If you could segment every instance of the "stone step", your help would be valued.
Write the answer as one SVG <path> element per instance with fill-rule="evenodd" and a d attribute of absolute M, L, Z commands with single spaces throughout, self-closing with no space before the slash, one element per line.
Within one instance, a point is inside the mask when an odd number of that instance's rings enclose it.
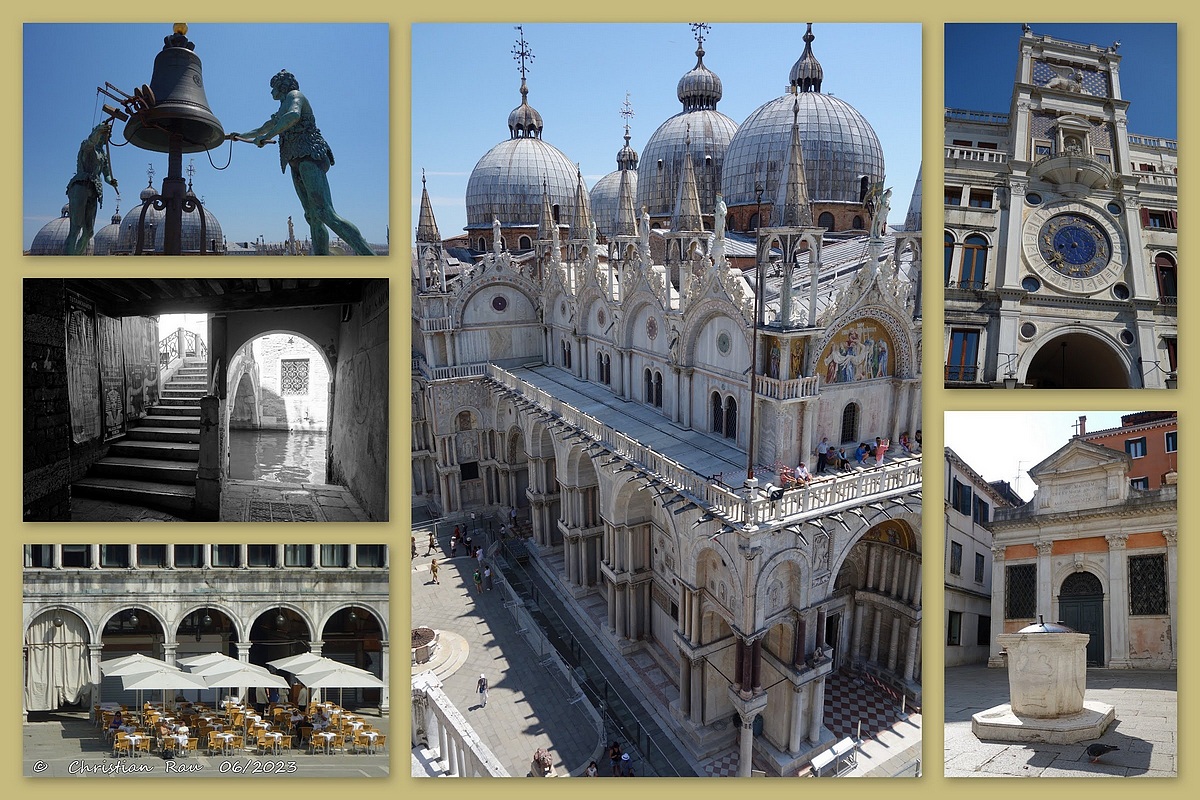
<path fill-rule="evenodd" d="M 194 486 L 198 465 L 189 462 L 135 457 L 108 456 L 93 463 L 88 472 L 88 477 L 125 478 L 164 483 Z"/>
<path fill-rule="evenodd" d="M 165 387 L 160 393 L 160 398 L 164 399 L 193 401 L 193 404 L 198 404 L 198 401 L 204 396 L 205 392 L 197 390 L 190 390 L 174 389 L 170 387 Z"/>
<path fill-rule="evenodd" d="M 93 497 L 111 501 L 188 513 L 194 509 L 194 487 L 132 478 L 86 477 L 72 484 L 72 492 L 77 495 Z"/>
<path fill-rule="evenodd" d="M 200 431 L 198 427 L 193 428 L 187 427 L 164 427 L 140 424 L 130 428 L 126 432 L 126 441 L 191 442 L 199 442 Z"/>
<path fill-rule="evenodd" d="M 168 406 L 175 407 L 186 407 L 199 408 L 199 402 L 200 398 L 188 395 L 175 396 L 165 393 L 161 393 L 158 402 L 154 407 L 157 411 L 162 407 Z"/>
<path fill-rule="evenodd" d="M 172 416 L 193 417 L 197 420 L 196 424 L 198 425 L 201 409 L 200 405 L 163 405 L 159 404 L 151 407 L 150 411 L 153 416 Z"/>
<path fill-rule="evenodd" d="M 179 461 L 198 462 L 199 456 L 199 443 L 153 441 L 149 440 L 131 440 L 127 439 L 111 444 L 109 451 L 109 456 L 134 457 Z"/>
<path fill-rule="evenodd" d="M 198 430 L 200 425 L 200 418 L 197 407 L 197 413 L 193 415 L 171 414 L 164 414 L 152 413 L 138 420 L 138 427 L 175 428 L 192 428 Z"/>

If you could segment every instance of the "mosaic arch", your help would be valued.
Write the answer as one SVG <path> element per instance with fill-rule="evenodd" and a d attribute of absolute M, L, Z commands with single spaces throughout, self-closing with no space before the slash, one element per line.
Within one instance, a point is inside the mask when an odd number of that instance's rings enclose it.
<path fill-rule="evenodd" d="M 895 375 L 896 348 L 892 337 L 880 321 L 863 317 L 840 328 L 831 338 L 820 355 L 816 368 L 824 384 L 839 383 L 852 383 Z"/>

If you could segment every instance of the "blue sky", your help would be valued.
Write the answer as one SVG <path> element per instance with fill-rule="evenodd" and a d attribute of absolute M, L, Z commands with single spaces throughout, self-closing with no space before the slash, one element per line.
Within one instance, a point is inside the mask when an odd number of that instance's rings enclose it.
<path fill-rule="evenodd" d="M 269 79 L 284 67 L 295 74 L 337 159 L 328 175 L 336 210 L 355 224 L 370 242 L 383 243 L 387 237 L 389 173 L 389 29 L 384 24 L 191 24 L 187 34 L 202 62 L 207 101 L 226 132 L 251 130 L 264 122 L 279 106 L 270 96 Z M 80 142 L 102 118 L 101 105 L 117 103 L 95 92 L 107 81 L 127 92 L 151 80 L 154 59 L 171 31 L 171 23 L 146 24 L 25 24 L 23 32 L 23 241 L 26 249 L 39 229 L 62 211 Z M 289 175 L 281 173 L 276 145 L 234 144 L 231 165 L 224 171 L 215 170 L 230 161 L 230 144 L 224 143 L 213 151 L 183 156 L 185 171 L 190 160 L 195 164 L 194 189 L 221 224 L 228 242 L 255 240 L 261 234 L 268 241 L 281 241 L 287 237 L 287 216 L 292 215 L 298 238 L 309 231 Z M 124 143 L 124 122 L 114 128 L 112 156 L 114 174 L 120 184 L 122 217 L 138 203 L 138 194 L 147 184 L 147 164 L 154 164 L 156 189 L 167 174 L 167 155 L 116 144 Z M 96 228 L 107 225 L 117 204 L 113 189 L 107 185 Z"/>
<path fill-rule="evenodd" d="M 1080 416 L 1086 416 L 1086 429 L 1089 433 L 1119 427 L 1121 416 L 1134 412 L 1126 411 L 1031 412 L 960 412 L 946 411 L 944 417 L 944 442 L 987 481 L 1008 480 L 1024 500 L 1031 500 L 1036 487 L 1026 472 L 1066 444 L 1077 432 L 1075 426 Z"/>
<path fill-rule="evenodd" d="M 1127 23 L 1113 24 L 1031 24 L 1033 33 L 1107 48 L 1115 41 L 1122 42 L 1117 54 L 1122 56 L 1119 73 L 1123 98 L 1130 101 L 1128 130 L 1134 134 L 1172 138 L 1177 137 L 1177 26 L 1173 24 Z M 1022 32 L 1020 24 L 956 23 L 945 25 L 945 105 L 954 108 L 1008 113 Z"/>
<path fill-rule="evenodd" d="M 687 23 L 565 24 L 524 24 L 525 38 L 535 57 L 528 74 L 529 101 L 545 120 L 543 138 L 580 165 L 587 188 L 616 168 L 616 154 L 623 144 L 624 121 L 619 113 L 628 91 L 635 115 L 630 122 L 632 147 L 640 153 L 659 124 L 683 109 L 675 93 L 679 78 L 695 65 L 696 42 Z M 465 189 L 473 166 L 489 149 L 508 137 L 507 116 L 520 102 L 520 73 L 511 52 L 518 36 L 513 24 L 418 24 L 413 26 L 412 220 L 409 235 L 415 232 L 423 168 L 442 237 L 459 234 L 465 224 Z M 894 191 L 890 221 L 902 224 L 921 160 L 921 26 L 917 24 L 816 24 L 813 51 L 825 70 L 823 90 L 849 102 L 870 121 L 884 149 L 888 184 Z M 759 106 L 785 93 L 790 69 L 803 51 L 804 23 L 713 23 L 704 43 L 704 64 L 721 78 L 724 96 L 716 108 L 739 124 Z"/>

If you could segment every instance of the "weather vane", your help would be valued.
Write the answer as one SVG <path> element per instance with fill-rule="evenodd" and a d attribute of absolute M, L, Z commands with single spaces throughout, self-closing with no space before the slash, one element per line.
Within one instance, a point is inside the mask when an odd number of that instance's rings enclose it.
<path fill-rule="evenodd" d="M 691 28 L 699 46 L 702 47 L 703 41 L 710 29 L 710 26 L 706 23 L 690 23 Z"/>
<path fill-rule="evenodd" d="M 522 77 L 522 81 L 525 82 L 527 71 L 527 62 L 532 63 L 534 56 L 523 36 L 523 26 L 519 25 L 515 27 L 519 34 L 519 39 L 511 51 L 515 60 L 519 61 L 520 65 L 519 69 Z"/>

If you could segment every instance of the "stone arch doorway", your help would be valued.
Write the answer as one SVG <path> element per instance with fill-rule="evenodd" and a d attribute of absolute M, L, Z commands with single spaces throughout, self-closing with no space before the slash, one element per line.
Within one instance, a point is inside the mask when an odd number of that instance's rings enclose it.
<path fill-rule="evenodd" d="M 285 483 L 327 483 L 328 431 L 331 415 L 331 371 L 324 352 L 306 337 L 294 332 L 278 331 L 259 335 L 242 345 L 235 354 L 227 372 L 229 405 L 228 476 L 236 480 L 264 480 Z"/>
<path fill-rule="evenodd" d="M 1108 344 L 1095 336 L 1080 332 L 1074 332 L 1058 336 L 1043 344 L 1033 358 L 1026 373 L 1025 382 L 1032 387 L 1049 389 L 1060 388 L 1076 389 L 1099 388 L 1137 388 L 1136 382 L 1132 382 L 1128 369 L 1119 356 Z"/>
<path fill-rule="evenodd" d="M 62 608 L 54 608 L 42 612 L 33 618 L 26 629 L 24 658 L 25 694 L 25 711 L 53 711 L 66 706 L 85 706 L 89 702 L 91 685 L 89 652 L 90 634 L 86 621 L 76 613 Z"/>
<path fill-rule="evenodd" d="M 1060 585 L 1059 602 L 1059 616 L 1061 622 L 1079 632 L 1090 634 L 1086 652 L 1087 666 L 1105 666 L 1104 621 L 1104 594 L 1102 584 L 1096 576 L 1088 572 L 1076 572 L 1067 576 Z"/>

